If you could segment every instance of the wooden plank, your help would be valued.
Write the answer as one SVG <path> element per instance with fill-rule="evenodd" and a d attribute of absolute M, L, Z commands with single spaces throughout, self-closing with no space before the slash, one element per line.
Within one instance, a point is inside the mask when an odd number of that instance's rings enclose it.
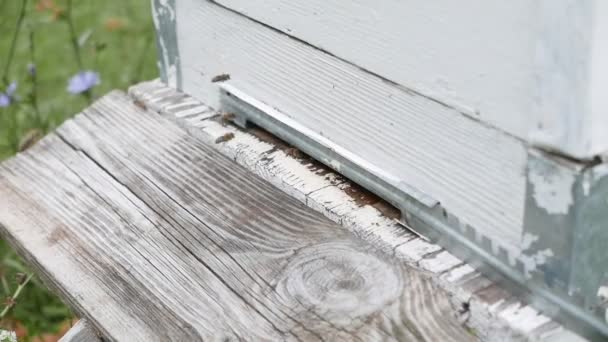
<path fill-rule="evenodd" d="M 336 58 L 207 1 L 185 0 L 177 4 L 180 62 L 183 68 L 183 90 L 215 108 L 221 108 L 218 97 L 218 84 L 210 81 L 217 74 L 229 73 L 232 77 L 226 83 L 281 112 L 365 161 L 364 168 L 382 170 L 380 176 L 393 183 L 404 182 L 436 199 L 449 211 L 477 229 L 482 235 L 490 236 L 514 254 L 519 253 L 525 190 L 526 149 L 521 141 L 464 116 L 459 111 L 374 76 Z"/>
<path fill-rule="evenodd" d="M 165 85 L 156 81 L 140 83 L 130 88 L 129 92 L 136 100 L 145 104 L 153 103 L 156 111 L 176 122 L 194 136 L 211 144 L 220 152 L 303 203 L 350 230 L 357 236 L 413 266 L 428 271 L 436 284 L 450 294 L 453 307 L 459 308 L 466 307 L 471 308 L 458 316 L 481 340 L 488 341 L 517 339 L 520 333 L 507 319 L 513 316 L 498 317 L 490 304 L 483 301 L 475 292 L 488 286 L 492 283 L 467 265 L 457 266 L 443 273 L 436 273 L 453 265 L 452 258 L 436 258 L 442 253 L 440 247 L 422 240 L 395 222 L 395 209 L 383 201 L 360 200 L 359 196 L 354 196 L 351 182 L 341 178 L 327 167 L 313 162 L 308 158 L 286 153 L 291 150 L 278 139 L 273 139 L 255 127 L 244 130 L 236 129 L 222 121 L 219 115 L 200 121 L 190 121 L 179 112 L 171 109 L 174 105 L 171 99 L 181 92 L 175 90 L 169 91 Z M 214 144 L 217 138 L 228 133 L 234 134 L 234 138 L 224 143 Z M 547 334 L 562 327 L 557 324 L 551 332 L 544 327 L 543 334 Z M 547 317 L 539 316 L 529 323 L 540 322 Z M 533 340 L 538 334 L 532 331 L 529 335 Z M 192 98 L 187 96 L 183 101 L 190 102 Z"/>
<path fill-rule="evenodd" d="M 84 319 L 80 319 L 58 342 L 102 342 L 88 322 Z"/>
<path fill-rule="evenodd" d="M 488 298 L 485 294 L 492 283 L 467 264 L 453 267 L 456 259 L 441 251 L 440 247 L 421 240 L 393 220 L 396 216 L 395 209 L 382 200 L 372 199 L 354 184 L 334 173 L 326 167 L 294 152 L 292 148 L 254 127 L 244 130 L 238 129 L 222 120 L 220 115 L 200 121 L 192 121 L 188 119 L 189 110 L 175 111 L 173 99 L 181 93 L 176 90 L 167 91 L 167 86 L 157 81 L 141 83 L 130 88 L 129 93 L 138 101 L 145 104 L 152 104 L 158 113 L 175 121 L 192 135 L 210 144 L 223 154 L 274 185 L 279 189 L 348 229 L 360 238 L 415 267 L 428 271 L 436 285 L 447 291 L 451 298 L 452 306 L 459 309 L 459 319 L 483 341 L 501 341 L 525 339 L 543 341 L 552 341 L 559 338 L 576 340 L 574 334 L 553 321 L 548 321 L 545 315 L 526 315 L 526 326 L 522 326 L 520 316 L 511 314 L 501 315 L 502 311 L 509 308 L 503 304 L 513 296 L 505 291 L 494 291 L 505 296 Z M 220 144 L 215 144 L 217 137 L 232 133 L 235 138 Z M 526 304 L 517 310 L 527 313 L 531 312 Z M 194 100 L 189 95 L 181 100 L 185 103 L 190 103 Z M 199 101 L 198 106 L 205 107 Z"/>
<path fill-rule="evenodd" d="M 39 145 L 0 166 L 0 223 L 5 234 L 65 297 L 106 336 L 113 340 L 129 341 L 226 339 L 301 340 L 403 339 L 408 340 L 475 340 L 457 320 L 446 293 L 436 287 L 428 276 L 379 251 L 244 169 L 164 118 L 143 110 L 121 93 L 112 93 L 44 139 Z"/>

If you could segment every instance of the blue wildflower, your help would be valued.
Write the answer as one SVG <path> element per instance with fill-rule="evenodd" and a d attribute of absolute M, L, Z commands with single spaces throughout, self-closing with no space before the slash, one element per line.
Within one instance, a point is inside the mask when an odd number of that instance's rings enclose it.
<path fill-rule="evenodd" d="M 30 76 L 34 77 L 36 74 L 36 65 L 33 63 L 28 63 L 27 68 L 27 70 Z"/>
<path fill-rule="evenodd" d="M 84 93 L 88 91 L 92 88 L 100 83 L 100 78 L 98 73 L 90 70 L 85 70 L 87 71 L 82 71 L 71 77 L 68 84 L 67 91 L 73 94 L 79 94 Z"/>
<path fill-rule="evenodd" d="M 11 82 L 3 93 L 0 93 L 0 107 L 6 107 L 16 100 L 15 94 L 17 87 L 17 83 L 13 81 L 14 82 Z"/>

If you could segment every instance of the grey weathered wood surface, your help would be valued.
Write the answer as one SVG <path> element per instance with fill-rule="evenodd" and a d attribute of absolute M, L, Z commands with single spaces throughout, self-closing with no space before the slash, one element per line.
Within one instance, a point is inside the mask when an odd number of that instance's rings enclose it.
<path fill-rule="evenodd" d="M 168 120 L 137 105 L 123 93 L 113 92 L 42 140 L 37 146 L 0 165 L 0 226 L 5 237 L 25 255 L 47 283 L 55 289 L 107 339 L 126 341 L 193 341 L 207 339 L 284 340 L 398 340 L 459 341 L 476 340 L 461 325 L 445 291 L 438 288 L 427 275 L 376 249 L 246 170 Z"/>
<path fill-rule="evenodd" d="M 80 319 L 58 342 L 101 342 L 101 339 L 97 335 L 86 319 Z"/>
<path fill-rule="evenodd" d="M 437 286 L 448 293 L 453 307 L 469 309 L 459 310 L 460 318 L 468 328 L 482 341 L 567 341 L 571 342 L 584 340 L 534 308 L 527 302 L 481 275 L 470 266 L 436 245 L 429 242 L 403 227 L 394 220 L 397 210 L 323 165 L 300 153 L 295 153 L 293 148 L 259 128 L 238 129 L 227 123 L 226 118 L 205 104 L 158 81 L 142 82 L 130 88 L 128 93 L 140 104 L 174 121 L 192 135 L 209 144 L 224 155 L 302 203 L 332 220 L 376 247 L 402 260 L 410 266 L 424 270 L 430 275 Z M 215 143 L 223 137 L 232 135 L 232 139 L 219 143 Z"/>

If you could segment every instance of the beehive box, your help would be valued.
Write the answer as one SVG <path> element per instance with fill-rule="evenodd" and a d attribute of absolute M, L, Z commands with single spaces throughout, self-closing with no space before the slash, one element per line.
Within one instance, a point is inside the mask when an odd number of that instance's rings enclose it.
<path fill-rule="evenodd" d="M 608 254 L 603 250 L 608 243 L 606 165 L 603 158 L 608 147 L 608 99 L 601 91 L 608 74 L 608 49 L 603 42 L 608 35 L 607 4 L 598 0 L 433 1 L 363 0 L 345 2 L 316 0 L 153 0 L 163 80 L 221 111 L 233 112 L 241 125 L 254 122 L 386 199 L 401 210 L 404 224 L 438 241 L 463 258 L 530 291 L 538 305 L 588 329 L 607 333 L 603 294 L 608 291 Z"/>

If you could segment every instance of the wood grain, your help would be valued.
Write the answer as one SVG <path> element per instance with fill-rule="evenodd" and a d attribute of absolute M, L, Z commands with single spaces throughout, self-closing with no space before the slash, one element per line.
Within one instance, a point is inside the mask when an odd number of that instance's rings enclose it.
<path fill-rule="evenodd" d="M 90 325 L 85 319 L 80 319 L 58 342 L 102 342 Z"/>
<path fill-rule="evenodd" d="M 107 338 L 120 341 L 192 341 L 208 339 L 285 340 L 475 340 L 457 321 L 446 293 L 435 286 L 429 277 L 380 252 L 223 156 L 212 147 L 197 140 L 173 123 L 138 106 L 122 93 L 112 93 L 64 125 L 33 148 L 0 165 L 0 225 L 4 233 L 63 296 Z"/>
<path fill-rule="evenodd" d="M 368 73 L 355 66 L 207 1 L 185 0 L 177 4 L 178 32 L 184 91 L 214 108 L 222 109 L 218 99 L 218 84 L 210 82 L 217 74 L 230 73 L 231 79 L 224 82 L 273 108 L 364 161 L 363 167 L 383 170 L 380 177 L 393 184 L 405 183 L 436 199 L 449 211 L 516 255 L 520 249 L 525 189 L 526 148 L 521 141 L 463 115 L 459 111 Z"/>
<path fill-rule="evenodd" d="M 514 311 L 512 306 L 515 299 L 511 293 L 502 291 L 507 297 L 487 299 L 482 296 L 493 282 L 477 273 L 470 265 L 453 266 L 461 262 L 434 245 L 425 241 L 394 221 L 396 209 L 385 203 L 360 199 L 361 191 L 353 191 L 357 186 L 325 166 L 293 153 L 284 143 L 255 127 L 242 130 L 224 122 L 221 116 L 198 120 L 198 113 L 191 111 L 190 106 L 205 108 L 205 105 L 188 96 L 176 103 L 172 100 L 182 92 L 172 89 L 167 93 L 168 86 L 155 80 L 138 84 L 129 88 L 129 95 L 173 121 L 199 139 L 210 144 L 218 151 L 297 200 L 347 229 L 376 248 L 405 261 L 407 265 L 427 271 L 434 283 L 448 293 L 453 307 L 459 308 L 459 318 L 481 341 L 516 341 L 520 340 L 545 341 L 563 340 L 583 341 L 555 321 L 550 321 L 546 315 L 523 303 Z M 225 143 L 215 145 L 214 140 L 227 133 L 233 133 L 236 137 Z"/>

